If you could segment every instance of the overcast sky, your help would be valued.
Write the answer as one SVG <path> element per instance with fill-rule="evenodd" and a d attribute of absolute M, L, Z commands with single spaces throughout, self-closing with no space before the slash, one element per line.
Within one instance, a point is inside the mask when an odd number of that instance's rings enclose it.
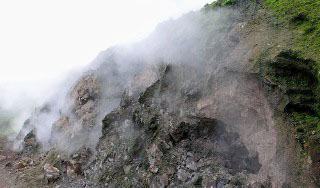
<path fill-rule="evenodd" d="M 155 27 L 158 23 L 171 18 L 175 18 L 186 12 L 193 10 L 197 10 L 212 0 L 0 0 L 0 87 L 2 95 L 2 100 L 8 100 L 13 93 L 20 96 L 21 92 L 25 92 L 25 96 L 40 95 L 58 81 L 67 72 L 75 68 L 81 67 L 91 62 L 99 52 L 115 44 L 132 42 L 147 36 Z"/>

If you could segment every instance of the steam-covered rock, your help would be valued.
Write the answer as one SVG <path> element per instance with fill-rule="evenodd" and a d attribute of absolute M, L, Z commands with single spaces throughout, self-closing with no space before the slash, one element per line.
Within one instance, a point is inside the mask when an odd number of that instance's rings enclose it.
<path fill-rule="evenodd" d="M 39 149 L 40 145 L 38 141 L 36 140 L 36 136 L 34 132 L 34 130 L 33 130 L 30 132 L 24 137 L 23 142 L 23 152 L 27 153 L 31 154 L 29 153 L 33 153 L 35 152 Z"/>
<path fill-rule="evenodd" d="M 271 108 L 263 92 L 263 87 L 249 64 L 259 51 L 256 47 L 256 41 L 252 41 L 247 33 L 256 32 L 260 35 L 264 34 L 262 28 L 247 28 L 246 10 L 252 8 L 249 1 L 241 1 L 239 9 L 223 8 L 215 12 L 195 12 L 188 14 L 177 20 L 172 20 L 160 25 L 149 38 L 127 47 L 118 46 L 101 53 L 91 70 L 86 71 L 80 78 L 69 87 L 60 105 L 54 103 L 46 110 L 36 113 L 32 122 L 28 124 L 28 132 L 35 130 L 34 138 L 41 143 L 46 143 L 39 133 L 47 128 L 50 133 L 47 145 L 47 150 L 55 148 L 65 156 L 57 162 L 58 166 L 47 164 L 45 171 L 49 178 L 67 177 L 60 180 L 66 187 L 76 185 L 96 187 L 243 187 L 267 186 L 272 180 L 274 187 L 280 187 L 293 178 L 288 160 L 288 151 L 278 147 L 280 141 L 276 131 Z M 46 127 L 40 126 L 44 119 L 50 119 L 45 123 Z M 79 178 L 85 182 L 79 183 Z"/>
<path fill-rule="evenodd" d="M 94 74 L 90 74 L 80 79 L 71 92 L 71 97 L 73 100 L 73 111 L 76 117 L 80 119 L 80 124 L 85 127 L 90 127 L 95 126 L 96 122 L 97 111 L 97 101 L 100 95 L 100 86 L 95 75 Z"/>
<path fill-rule="evenodd" d="M 177 88 L 171 86 L 176 83 L 168 82 L 177 71 L 180 71 L 180 67 L 172 66 L 169 68 L 165 68 L 161 74 L 162 76 L 142 94 L 137 98 L 133 99 L 132 103 L 125 108 L 119 108 L 107 115 L 103 122 L 103 135 L 100 140 L 97 149 L 98 152 L 95 160 L 86 172 L 86 176 L 98 186 L 101 181 L 108 185 L 119 186 L 131 185 L 137 187 L 145 185 L 174 187 L 180 185 L 185 186 L 198 185 L 205 186 L 210 179 L 228 177 L 231 179 L 235 177 L 247 177 L 249 173 L 257 173 L 261 167 L 257 155 L 251 155 L 247 149 L 241 142 L 238 134 L 226 131 L 227 126 L 222 122 L 212 118 L 198 116 L 191 116 L 181 115 L 179 111 L 174 111 L 165 104 L 167 101 L 166 95 Z M 170 100 L 171 102 L 175 102 L 177 109 L 183 108 L 183 104 Z M 234 185 L 228 179 L 223 185 Z M 241 184 L 246 185 L 245 179 Z M 115 170 L 119 173 L 114 174 Z M 221 177 L 218 172 L 220 170 Z"/>

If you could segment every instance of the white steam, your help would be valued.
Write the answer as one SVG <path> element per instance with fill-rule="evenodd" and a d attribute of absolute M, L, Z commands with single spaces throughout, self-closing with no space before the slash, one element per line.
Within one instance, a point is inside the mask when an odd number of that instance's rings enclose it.
<path fill-rule="evenodd" d="M 60 0 L 51 0 L 47 1 L 35 0 L 26 1 L 20 0 L 0 1 L 0 21 L 1 25 L 0 38 L 0 48 L 1 52 L 0 59 L 0 107 L 16 115 L 14 122 L 15 129 L 19 129 L 26 118 L 39 106 L 56 94 L 52 91 L 60 91 L 60 83 L 64 81 L 71 70 L 80 69 L 92 61 L 98 52 L 115 44 L 139 40 L 149 34 L 158 23 L 171 17 L 177 17 L 186 12 L 197 9 L 211 1 L 205 0 L 196 1 L 190 0 L 124 0 L 120 1 L 112 0 L 79 1 L 75 0 L 66 1 Z"/>
<path fill-rule="evenodd" d="M 55 90 L 57 92 L 50 99 L 46 101 L 48 108 L 39 107 L 31 117 L 31 126 L 25 126 L 20 139 L 34 128 L 38 140 L 42 145 L 45 150 L 54 147 L 68 152 L 72 152 L 78 149 L 82 146 L 91 147 L 95 146 L 101 134 L 102 120 L 106 114 L 118 106 L 123 93 L 126 89 L 130 95 L 137 96 L 159 78 L 159 65 L 168 63 L 178 65 L 185 66 L 185 71 L 189 71 L 192 66 L 192 72 L 180 72 L 178 76 L 174 82 L 181 84 L 182 80 L 186 83 L 190 82 L 192 85 L 202 87 L 197 83 L 193 83 L 194 79 L 201 84 L 200 80 L 205 81 L 207 73 L 213 73 L 219 66 L 220 62 L 214 57 L 220 54 L 219 48 L 232 49 L 228 46 L 221 46 L 221 39 L 228 37 L 225 32 L 229 30 L 239 15 L 237 11 L 225 9 L 220 11 L 210 12 L 202 11 L 189 13 L 176 20 L 170 20 L 160 24 L 152 34 L 147 38 L 134 44 L 118 46 L 109 49 L 103 52 L 94 60 L 92 64 L 85 68 L 82 74 L 74 74 L 70 76 L 73 79 L 67 79 L 68 82 L 63 84 Z M 178 96 L 173 94 L 172 96 L 168 95 L 168 101 L 175 100 Z M 220 45 L 216 49 L 206 48 L 211 45 L 215 46 Z M 168 106 L 172 110 L 178 110 L 173 106 Z M 182 89 L 183 86 L 177 84 L 177 87 Z"/>

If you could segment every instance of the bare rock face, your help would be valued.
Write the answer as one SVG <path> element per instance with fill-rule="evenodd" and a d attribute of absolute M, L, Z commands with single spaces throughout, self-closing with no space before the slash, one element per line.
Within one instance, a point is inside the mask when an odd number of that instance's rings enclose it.
<path fill-rule="evenodd" d="M 61 118 L 57 120 L 53 125 L 54 132 L 55 131 L 62 132 L 66 130 L 70 127 L 70 121 L 69 117 L 65 116 L 61 116 L 63 117 L 59 117 Z"/>
<path fill-rule="evenodd" d="M 29 154 L 36 152 L 39 148 L 40 147 L 39 143 L 36 139 L 36 136 L 34 130 L 33 130 L 27 134 L 24 138 L 23 143 L 24 144 L 23 147 L 24 148 L 23 152 Z"/>
<path fill-rule="evenodd" d="M 96 103 L 98 99 L 100 93 L 100 89 L 99 84 L 95 75 L 91 74 L 91 75 L 84 76 L 84 77 L 80 79 L 71 92 L 71 97 L 74 101 L 73 108 L 73 110 L 77 118 L 80 118 L 80 122 L 82 126 L 86 127 L 90 127 L 94 126 L 96 122 L 95 121 L 97 114 L 96 109 L 97 105 Z"/>
<path fill-rule="evenodd" d="M 171 89 L 176 89 L 175 85 L 169 82 L 180 68 L 171 66 L 163 69 L 162 77 L 152 85 L 129 105 L 125 107 L 120 107 L 106 116 L 103 122 L 103 134 L 97 147 L 97 157 L 85 172 L 87 178 L 92 181 L 95 186 L 128 186 L 141 187 L 145 186 L 160 187 L 193 186 L 232 186 L 244 186 L 249 184 L 247 180 L 250 174 L 258 173 L 261 167 L 257 154 L 252 155 L 241 141 L 238 134 L 226 130 L 227 125 L 219 120 L 198 115 L 180 115 L 178 111 L 172 111 L 166 103 L 173 102 L 166 97 Z M 183 104 L 175 103 L 178 109 L 184 108 Z M 196 105 L 190 101 L 189 105 Z"/>
<path fill-rule="evenodd" d="M 222 9 L 217 12 L 208 12 L 190 13 L 177 21 L 173 21 L 160 25 L 157 31 L 147 39 L 127 49 L 117 48 L 106 53 L 101 63 L 97 68 L 82 76 L 73 86 L 68 96 L 69 106 L 53 120 L 51 147 L 57 146 L 71 152 L 58 161 L 59 166 L 47 163 L 44 168 L 45 175 L 50 182 L 58 180 L 62 187 L 212 187 L 216 188 L 229 187 L 281 187 L 299 185 L 299 179 L 295 180 L 295 170 L 289 165 L 291 150 L 284 144 L 291 144 L 291 140 L 282 138 L 276 127 L 271 108 L 265 95 L 257 73 L 253 72 L 251 62 L 260 53 L 256 43 L 265 41 L 252 40 L 265 35 L 264 27 L 258 24 L 251 27 L 245 15 L 247 10 L 251 10 L 253 1 L 245 0 L 241 5 L 244 10 L 241 14 L 238 9 Z M 31 134 L 31 141 L 36 136 Z M 42 113 L 51 113 L 46 110 Z"/>
<path fill-rule="evenodd" d="M 54 147 L 66 152 L 70 154 L 76 151 L 82 147 L 88 146 L 93 147 L 96 143 L 100 132 L 99 129 L 101 123 L 98 122 L 98 116 L 101 112 L 100 111 L 101 100 L 100 99 L 101 94 L 100 83 L 97 78 L 97 75 L 91 72 L 84 75 L 73 85 L 71 89 L 67 94 L 67 101 L 63 108 L 59 110 L 59 114 L 57 114 L 57 118 L 52 125 L 49 147 Z"/>

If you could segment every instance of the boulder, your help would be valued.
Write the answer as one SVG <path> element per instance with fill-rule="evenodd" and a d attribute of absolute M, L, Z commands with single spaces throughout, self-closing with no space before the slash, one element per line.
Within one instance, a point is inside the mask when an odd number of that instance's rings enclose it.
<path fill-rule="evenodd" d="M 59 180 L 60 174 L 60 170 L 52 165 L 48 163 L 46 163 L 43 168 L 44 170 L 44 176 L 48 183 L 56 181 L 58 178 Z"/>
<path fill-rule="evenodd" d="M 24 161 L 19 161 L 15 166 L 16 169 L 19 170 L 25 168 L 27 165 L 28 164 Z"/>
<path fill-rule="evenodd" d="M 163 156 L 163 153 L 161 152 L 156 144 L 152 144 L 147 150 L 147 152 L 149 163 L 150 167 L 149 165 L 149 170 L 153 173 L 157 173 L 159 169 L 157 166 L 160 161 L 162 156 Z"/>
<path fill-rule="evenodd" d="M 73 160 L 70 160 L 67 164 L 67 175 L 70 177 L 74 177 L 80 175 L 84 174 L 83 173 L 81 166 L 81 164 L 80 163 Z"/>
<path fill-rule="evenodd" d="M 22 169 L 28 166 L 30 166 L 34 165 L 34 161 L 30 158 L 29 158 L 25 157 L 27 158 L 22 158 L 17 164 L 16 162 L 15 168 L 19 170 L 20 169 Z"/>
<path fill-rule="evenodd" d="M 24 138 L 24 151 L 29 152 L 33 152 L 37 150 L 39 146 L 39 144 L 36 139 L 35 131 L 33 130 L 29 132 Z"/>
<path fill-rule="evenodd" d="M 0 162 L 6 160 L 7 157 L 2 155 L 0 155 Z"/>

